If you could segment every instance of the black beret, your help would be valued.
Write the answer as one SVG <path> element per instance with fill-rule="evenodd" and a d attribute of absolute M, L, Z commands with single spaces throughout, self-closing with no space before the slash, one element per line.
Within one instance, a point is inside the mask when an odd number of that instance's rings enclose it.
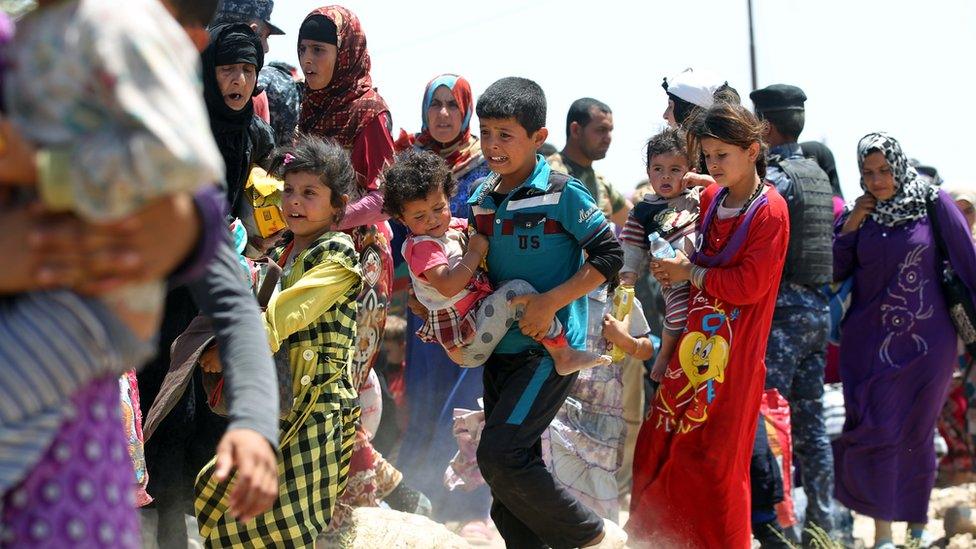
<path fill-rule="evenodd" d="M 800 110 L 804 110 L 804 103 L 807 98 L 803 91 L 799 87 L 783 84 L 774 84 L 767 87 L 755 90 L 750 93 L 750 97 L 754 104 L 757 111 Z"/>

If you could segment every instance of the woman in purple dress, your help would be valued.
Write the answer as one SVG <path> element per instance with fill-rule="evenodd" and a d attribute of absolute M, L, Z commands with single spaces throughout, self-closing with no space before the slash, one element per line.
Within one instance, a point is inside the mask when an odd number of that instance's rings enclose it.
<path fill-rule="evenodd" d="M 976 291 L 976 250 L 965 222 L 949 195 L 921 180 L 895 139 L 879 132 L 864 136 L 857 147 L 863 193 L 838 221 L 834 250 L 834 278 L 839 281 L 853 276 L 852 304 L 842 325 L 840 368 L 846 406 L 846 419 L 842 436 L 834 443 L 837 497 L 845 506 L 875 519 L 875 548 L 892 548 L 891 521 L 908 521 L 911 538 L 923 538 L 930 494 L 935 481 L 936 465 L 933 437 L 936 419 L 944 402 L 955 363 L 957 337 L 940 287 L 943 259 L 947 259 L 971 292 Z M 949 257 L 942 258 L 931 227 L 937 222 Z M 932 218 L 926 211 L 931 204 Z"/>

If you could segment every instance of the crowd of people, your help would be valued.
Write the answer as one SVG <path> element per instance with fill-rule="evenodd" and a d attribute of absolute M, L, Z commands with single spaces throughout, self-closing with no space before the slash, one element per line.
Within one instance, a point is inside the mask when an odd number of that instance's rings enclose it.
<path fill-rule="evenodd" d="M 831 150 L 816 142 L 801 143 L 807 95 L 796 85 L 776 84 L 750 92 L 751 110 L 725 79 L 692 68 L 663 81 L 666 129 L 647 138 L 644 181 L 629 198 L 593 169 L 612 144 L 613 112 L 604 101 L 581 97 L 567 111 L 564 149 L 550 146 L 545 92 L 526 77 L 502 77 L 475 99 L 470 82 L 453 72 L 434 76 L 422 90 L 419 132 L 395 131 L 390 110 L 371 78 L 366 36 L 356 15 L 343 6 L 324 6 L 306 15 L 296 38 L 299 67 L 265 62 L 269 36 L 284 33 L 272 23 L 272 0 L 39 0 L 35 8 L 16 21 L 0 17 L 0 236 L 12 257 L 0 281 L 0 547 L 184 547 L 197 536 L 209 547 L 305 547 L 334 542 L 363 506 L 421 515 L 452 526 L 468 542 L 521 548 L 731 547 L 851 544 L 851 511 L 873 518 L 876 549 L 894 549 L 892 523 L 905 521 L 911 542 L 926 547 L 929 497 L 937 480 L 972 472 L 976 450 L 976 389 L 970 366 L 976 349 L 976 190 L 942 182 L 935 170 L 908 157 L 896 137 L 872 130 L 856 145 L 862 195 L 845 204 Z M 824 396 L 831 382 L 842 387 L 844 426 L 831 431 Z M 976 532 L 968 510 L 957 509 L 951 529 Z M 948 456 L 936 457 L 940 431 L 948 443 Z"/>

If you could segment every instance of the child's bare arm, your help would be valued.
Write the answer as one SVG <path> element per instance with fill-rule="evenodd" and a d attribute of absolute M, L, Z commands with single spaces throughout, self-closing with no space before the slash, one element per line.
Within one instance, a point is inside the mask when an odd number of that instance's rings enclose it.
<path fill-rule="evenodd" d="M 650 376 L 653 381 L 661 382 L 666 371 L 672 355 L 677 345 L 678 336 L 669 333 L 665 330 L 662 334 L 660 349 L 654 363 Z"/>
<path fill-rule="evenodd" d="M 709 174 L 699 174 L 689 170 L 683 177 L 681 183 L 686 188 L 690 188 L 698 186 L 702 187 L 706 187 L 716 182 Z"/>
<path fill-rule="evenodd" d="M 428 282 L 443 295 L 447 297 L 453 297 L 462 291 L 473 277 L 475 271 L 488 251 L 488 239 L 482 235 L 476 234 L 470 237 L 467 251 L 458 265 L 454 269 L 442 264 L 425 271 L 424 275 Z"/>
<path fill-rule="evenodd" d="M 654 353 L 653 345 L 647 337 L 634 337 L 630 335 L 627 327 L 630 321 L 629 316 L 623 320 L 618 320 L 608 313 L 604 318 L 603 325 L 603 336 L 617 348 L 621 349 L 627 354 L 641 361 L 646 361 L 653 357 Z"/>

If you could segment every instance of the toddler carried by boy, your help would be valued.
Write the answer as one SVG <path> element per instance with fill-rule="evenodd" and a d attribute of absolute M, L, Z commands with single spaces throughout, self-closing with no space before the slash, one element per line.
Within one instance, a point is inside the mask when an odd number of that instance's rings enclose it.
<path fill-rule="evenodd" d="M 385 210 L 409 228 L 410 234 L 403 246 L 403 256 L 407 262 L 415 296 L 429 311 L 427 321 L 417 334 L 423 341 L 440 343 L 455 362 L 464 367 L 475 367 L 484 363 L 509 329 L 521 316 L 521 309 L 508 304 L 513 297 L 538 292 L 525 280 L 508 280 L 494 290 L 480 266 L 487 252 L 488 240 L 477 232 L 468 237 L 468 221 L 452 217 L 448 204 L 458 184 L 450 170 L 440 157 L 432 153 L 409 151 L 399 155 L 396 163 L 385 171 Z M 610 357 L 573 349 L 568 343 L 562 323 L 555 317 L 541 342 L 552 357 L 558 374 L 567 375 L 590 367 L 610 365 Z"/>

